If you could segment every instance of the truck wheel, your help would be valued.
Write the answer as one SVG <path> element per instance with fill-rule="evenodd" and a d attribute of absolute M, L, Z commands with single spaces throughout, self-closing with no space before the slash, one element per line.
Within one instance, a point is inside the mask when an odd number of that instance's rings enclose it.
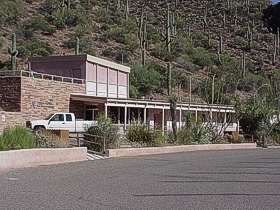
<path fill-rule="evenodd" d="M 38 135 L 42 134 L 42 131 L 46 129 L 45 128 L 41 126 L 38 126 L 34 128 L 34 131 L 36 135 Z"/>

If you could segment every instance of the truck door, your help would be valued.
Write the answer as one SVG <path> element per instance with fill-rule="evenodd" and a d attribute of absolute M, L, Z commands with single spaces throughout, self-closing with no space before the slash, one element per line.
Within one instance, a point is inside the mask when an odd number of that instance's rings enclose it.
<path fill-rule="evenodd" d="M 73 114 L 65 114 L 66 118 L 65 127 L 66 130 L 69 130 L 69 132 L 76 132 L 76 127 L 75 129 L 76 123 L 75 125 L 75 120 L 72 115 Z"/>
<path fill-rule="evenodd" d="M 65 123 L 64 114 L 57 114 L 55 115 L 50 119 L 49 123 L 48 127 L 49 125 L 49 129 L 60 130 L 64 130 L 65 128 Z"/>

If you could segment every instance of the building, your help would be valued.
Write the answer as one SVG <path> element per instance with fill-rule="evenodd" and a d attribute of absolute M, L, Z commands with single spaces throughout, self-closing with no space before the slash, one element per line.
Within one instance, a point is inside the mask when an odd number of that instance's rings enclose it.
<path fill-rule="evenodd" d="M 75 113 L 77 119 L 93 120 L 100 113 L 104 113 L 106 117 L 111 117 L 114 123 L 119 126 L 121 130 L 125 130 L 131 123 L 135 119 L 140 119 L 145 122 L 149 123 L 150 126 L 162 130 L 166 130 L 171 129 L 171 125 L 170 104 L 166 101 L 161 101 L 141 99 L 133 99 L 129 98 L 129 79 L 130 67 L 118 64 L 89 55 L 73 55 L 69 56 L 55 56 L 30 58 L 28 61 L 28 71 L 6 71 L 0 72 L 0 115 L 2 119 L 0 123 L 0 132 L 2 132 L 5 126 L 14 125 L 24 125 L 27 120 L 41 119 L 47 117 L 50 113 L 57 112 L 71 112 Z M 202 104 L 191 104 L 182 102 L 177 104 L 177 125 L 179 128 L 184 125 L 184 120 L 183 116 L 186 111 L 191 111 L 196 118 L 205 119 L 208 115 L 216 125 L 227 124 L 226 128 L 226 132 L 238 131 L 238 121 L 230 120 L 234 114 L 234 108 L 231 106 L 222 106 Z"/>

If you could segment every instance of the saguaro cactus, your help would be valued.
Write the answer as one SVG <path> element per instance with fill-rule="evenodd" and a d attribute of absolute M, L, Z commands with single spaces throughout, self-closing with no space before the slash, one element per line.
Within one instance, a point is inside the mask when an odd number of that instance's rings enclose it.
<path fill-rule="evenodd" d="M 211 37 L 212 39 L 210 31 L 208 30 L 207 38 L 208 40 L 208 48 L 211 48 Z"/>
<path fill-rule="evenodd" d="M 8 52 L 11 56 L 11 64 L 12 70 L 16 70 L 17 66 L 16 61 L 16 57 L 18 53 L 18 51 L 16 49 L 16 35 L 14 32 L 12 35 L 12 46 L 9 46 L 8 48 Z"/>
<path fill-rule="evenodd" d="M 252 29 L 248 23 L 247 33 L 248 47 L 248 48 L 251 52 L 251 44 L 253 40 L 253 27 Z"/>
<path fill-rule="evenodd" d="M 168 52 L 171 53 L 171 41 L 177 37 L 177 29 L 175 21 L 174 13 L 172 13 L 172 17 L 170 21 L 170 11 L 169 6 L 167 3 L 166 16 L 165 27 L 165 31 L 162 31 L 163 42 L 164 41 L 165 41 Z M 168 69 L 168 95 L 172 94 L 171 93 L 171 64 L 169 61 L 167 65 Z"/>
<path fill-rule="evenodd" d="M 237 25 L 237 7 L 235 7 L 235 10 L 233 18 L 234 16 L 234 25 Z"/>
<path fill-rule="evenodd" d="M 244 79 L 246 76 L 246 62 L 245 53 L 244 50 L 242 55 L 241 62 L 241 66 L 242 78 Z"/>
<path fill-rule="evenodd" d="M 226 24 L 226 15 L 224 10 L 223 13 L 222 18 L 223 28 L 225 28 Z"/>
<path fill-rule="evenodd" d="M 222 53 L 223 51 L 223 35 L 224 34 L 220 33 L 219 38 L 219 52 Z"/>
<path fill-rule="evenodd" d="M 75 51 L 75 55 L 79 55 L 79 39 L 80 38 L 76 37 L 76 44 Z"/>
<path fill-rule="evenodd" d="M 206 27 L 208 26 L 207 19 L 207 15 L 205 12 L 203 19 L 203 28 L 204 34 L 206 31 Z"/>
<path fill-rule="evenodd" d="M 277 44 L 276 42 L 277 46 L 277 53 L 278 55 L 280 51 L 279 48 L 279 27 L 277 27 L 277 38 L 276 36 L 277 42 L 276 40 Z"/>
<path fill-rule="evenodd" d="M 144 16 L 144 8 L 143 6 L 141 10 L 141 14 L 140 18 L 136 18 L 136 23 L 139 29 L 138 33 L 138 37 L 140 41 L 140 45 L 142 52 L 142 63 L 143 67 L 145 65 L 146 57 L 146 52 L 148 44 L 147 39 L 147 17 L 145 13 L 145 19 Z"/>
<path fill-rule="evenodd" d="M 272 63 L 274 66 L 276 62 L 277 48 L 277 44 L 276 35 L 274 35 L 273 50 Z"/>
<path fill-rule="evenodd" d="M 177 27 L 175 21 L 174 13 L 172 13 L 172 18 L 170 18 L 170 12 L 169 5 L 167 5 L 166 16 L 165 26 L 165 30 L 164 32 L 162 31 L 163 42 L 164 41 L 165 41 L 168 52 L 171 52 L 171 41 L 177 37 Z"/>
<path fill-rule="evenodd" d="M 124 10 L 125 20 L 128 20 L 129 14 L 129 0 L 125 0 L 125 5 Z"/>

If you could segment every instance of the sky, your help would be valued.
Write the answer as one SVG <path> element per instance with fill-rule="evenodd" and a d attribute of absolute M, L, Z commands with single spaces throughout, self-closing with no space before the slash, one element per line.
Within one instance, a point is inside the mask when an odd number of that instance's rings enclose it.
<path fill-rule="evenodd" d="M 280 2 L 280 0 L 272 0 L 272 1 L 274 4 Z"/>

